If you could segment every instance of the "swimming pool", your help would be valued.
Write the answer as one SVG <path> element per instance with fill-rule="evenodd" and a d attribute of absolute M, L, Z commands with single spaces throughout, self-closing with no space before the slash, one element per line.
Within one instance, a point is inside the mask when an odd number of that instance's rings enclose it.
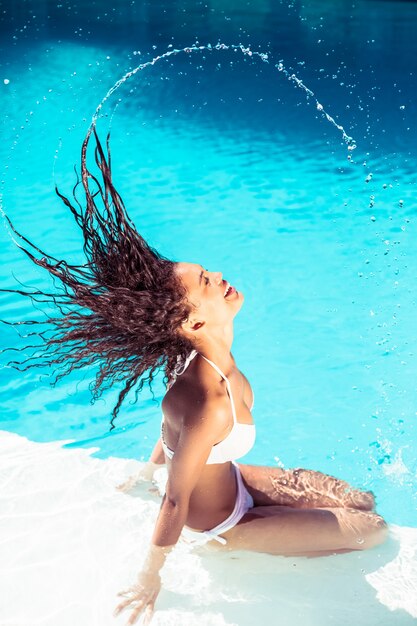
<path fill-rule="evenodd" d="M 37 2 L 9 6 L 3 19 L 1 92 L 4 112 L 2 152 L 3 207 L 18 229 L 50 252 L 81 261 L 79 235 L 71 217 L 53 193 L 54 177 L 61 191 L 68 194 L 75 181 L 72 166 L 79 163 L 79 149 L 93 111 L 107 91 L 126 71 L 173 46 L 178 48 L 195 43 L 242 43 L 269 54 L 269 64 L 224 50 L 179 56 L 138 73 L 112 96 L 97 129 L 103 135 L 111 124 L 114 180 L 139 231 L 168 257 L 200 262 L 212 269 L 218 269 L 245 293 L 246 303 L 237 321 L 235 354 L 255 388 L 258 440 L 248 462 L 310 467 L 342 477 L 377 494 L 378 509 L 392 525 L 416 527 L 416 382 L 417 362 L 415 278 L 417 274 L 415 189 L 416 121 L 415 89 L 417 4 L 375 1 L 343 2 L 334 7 L 319 1 L 308 3 L 252 3 L 242 6 L 133 3 L 124 9 L 99 2 L 89 5 L 80 2 L 52 6 Z M 55 472 L 70 457 L 78 469 L 74 473 L 83 484 L 90 471 L 100 481 L 103 473 L 122 472 L 131 462 L 122 459 L 146 459 L 159 429 L 159 406 L 146 391 L 136 404 L 126 404 L 111 435 L 107 423 L 117 391 L 113 390 L 93 406 L 89 405 L 88 375 L 70 378 L 51 390 L 47 372 L 19 374 L 8 368 L 1 370 L 2 429 L 37 442 L 74 441 L 65 447 L 68 457 L 54 447 L 32 447 L 23 440 L 6 437 L 11 466 L 24 451 Z M 45 284 L 45 277 L 24 258 L 2 228 L 0 288 L 15 287 L 14 278 L 31 285 Z M 323 118 L 309 99 L 273 67 L 280 60 L 311 89 L 358 145 L 350 154 L 336 129 Z M 247 623 L 244 610 L 239 618 L 207 585 L 201 593 L 203 606 L 221 606 L 215 619 L 207 608 L 206 623 Z M 4 293 L 2 318 L 14 320 L 34 315 L 28 303 Z M 320 568 L 329 585 L 336 567 L 347 576 L 359 564 L 355 555 Z M 145 535 L 149 524 L 146 516 L 157 504 L 141 494 L 138 527 Z M 378 623 L 406 624 L 411 612 L 377 613 Z M 259 558 L 265 571 L 288 572 L 286 562 Z M 3 327 L 3 345 L 20 346 L 16 332 Z M 315 566 L 304 563 L 300 581 L 309 581 Z M 330 623 L 318 609 L 311 623 Z M 78 448 L 97 448 L 93 460 Z M 197 619 L 195 605 L 189 605 L 189 623 Z M 123 512 L 131 516 L 130 504 L 117 502 Z M 334 611 L 343 602 L 334 588 Z M 219 564 L 208 565 L 213 581 Z M 161 383 L 155 387 L 156 401 L 162 396 Z M 243 585 L 249 603 L 249 579 Z M 100 557 L 102 545 L 91 540 Z M 297 580 L 291 596 L 297 603 Z M 225 559 L 225 571 L 234 565 Z"/>

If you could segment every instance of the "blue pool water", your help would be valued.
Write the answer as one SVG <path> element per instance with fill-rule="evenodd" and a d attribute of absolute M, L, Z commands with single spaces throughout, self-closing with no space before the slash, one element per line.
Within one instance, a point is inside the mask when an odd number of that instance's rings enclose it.
<path fill-rule="evenodd" d="M 124 9 L 105 2 L 60 4 L 6 2 L 2 22 L 0 91 L 2 106 L 2 206 L 18 229 L 52 254 L 81 262 L 81 238 L 69 213 L 54 194 L 54 181 L 67 196 L 75 182 L 73 164 L 79 164 L 81 143 L 94 110 L 111 86 L 128 70 L 168 50 L 196 43 L 240 43 L 269 54 L 270 64 L 229 51 L 186 53 L 142 71 L 124 84 L 107 102 L 97 128 L 102 137 L 111 125 L 114 181 L 139 231 L 153 246 L 172 259 L 194 261 L 218 271 L 245 293 L 246 303 L 236 323 L 235 357 L 253 385 L 256 397 L 257 445 L 247 458 L 248 462 L 310 467 L 339 476 L 376 493 L 379 511 L 392 523 L 417 527 L 416 388 L 417 373 L 416 302 L 417 255 L 416 140 L 417 3 L 370 0 L 330 4 L 318 2 L 233 3 L 132 3 Z M 91 372 L 72 376 L 50 389 L 47 371 L 22 373 L 2 368 L 0 428 L 39 441 L 74 440 L 74 446 L 99 447 L 96 456 L 146 459 L 158 434 L 162 384 L 155 385 L 155 401 L 146 390 L 135 404 L 126 402 L 113 433 L 109 433 L 109 415 L 118 391 L 114 389 L 91 407 L 88 387 Z M 48 285 L 47 278 L 27 260 L 1 228 L 0 288 L 16 287 L 16 279 L 30 286 Z M 339 132 L 325 120 L 309 98 L 274 67 L 280 60 L 305 83 L 358 144 L 350 154 Z M 14 295 L 2 294 L 2 317 L 9 321 L 34 317 L 29 303 Z M 14 330 L 2 326 L 2 345 L 23 346 Z"/>

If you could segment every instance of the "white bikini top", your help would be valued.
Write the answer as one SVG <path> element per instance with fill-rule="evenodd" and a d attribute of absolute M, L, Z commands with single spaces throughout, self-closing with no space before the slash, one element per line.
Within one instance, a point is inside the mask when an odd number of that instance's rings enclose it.
<path fill-rule="evenodd" d="M 245 455 L 254 446 L 256 432 L 254 424 L 242 424 L 237 421 L 236 411 L 230 384 L 228 379 L 218 367 L 211 361 L 202 355 L 201 356 L 208 362 L 225 381 L 230 400 L 233 419 L 233 427 L 229 434 L 221 441 L 213 446 L 206 463 L 211 464 L 226 463 L 237 459 Z M 167 446 L 164 439 L 164 418 L 162 415 L 161 432 L 161 442 L 165 455 L 171 460 L 174 455 L 174 451 Z M 194 350 L 189 356 L 181 370 L 176 373 L 180 376 L 185 370 L 193 358 L 198 354 Z"/>

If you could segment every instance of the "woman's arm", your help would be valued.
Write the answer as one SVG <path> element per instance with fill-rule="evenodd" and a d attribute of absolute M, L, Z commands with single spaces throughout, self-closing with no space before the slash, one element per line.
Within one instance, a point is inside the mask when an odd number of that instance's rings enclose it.
<path fill-rule="evenodd" d="M 157 465 L 161 465 L 165 463 L 165 457 L 164 452 L 162 446 L 161 439 L 160 437 L 157 441 L 149 458 L 148 463 L 153 463 Z"/>
<path fill-rule="evenodd" d="M 187 518 L 191 494 L 198 481 L 213 446 L 224 433 L 224 426 L 230 416 L 230 407 L 226 404 L 225 408 L 219 407 L 218 402 L 206 402 L 204 407 L 189 420 L 185 419 L 170 467 L 166 490 L 153 534 L 152 541 L 136 584 L 120 594 L 127 598 L 116 607 L 116 614 L 127 608 L 133 608 L 129 623 L 133 624 L 141 612 L 145 610 L 145 621 L 152 614 L 155 601 L 161 587 L 160 572 L 167 556 L 177 542 Z"/>
<path fill-rule="evenodd" d="M 117 489 L 126 493 L 132 489 L 140 482 L 149 482 L 153 480 L 155 471 L 165 464 L 165 457 L 162 446 L 161 439 L 159 438 L 156 443 L 150 456 L 148 461 L 142 466 L 138 473 L 131 476 L 123 483 L 117 486 Z"/>

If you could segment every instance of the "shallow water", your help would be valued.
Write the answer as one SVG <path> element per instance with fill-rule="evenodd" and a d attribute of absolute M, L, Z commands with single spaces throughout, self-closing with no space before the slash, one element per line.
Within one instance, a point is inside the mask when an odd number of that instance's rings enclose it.
<path fill-rule="evenodd" d="M 227 10 L 215 4 L 199 7 L 143 4 L 109 12 L 104 1 L 92 7 L 76 2 L 59 8 L 28 2 L 20 12 L 7 3 L 8 20 L 2 15 L 2 56 L 0 90 L 4 114 L 1 143 L 3 207 L 18 228 L 50 252 L 81 262 L 81 240 L 72 219 L 53 192 L 54 180 L 67 195 L 76 181 L 72 170 L 92 115 L 105 93 L 128 69 L 167 50 L 168 44 L 176 47 L 209 42 L 242 43 L 270 54 L 270 65 L 227 51 L 179 56 L 136 76 L 112 97 L 97 126 L 102 138 L 111 125 L 114 180 L 139 230 L 158 250 L 175 259 L 196 261 L 222 274 L 245 293 L 245 305 L 236 321 L 235 357 L 255 388 L 258 440 L 247 462 L 310 467 L 339 476 L 376 493 L 379 510 L 391 524 L 417 527 L 416 388 L 417 359 L 415 279 L 417 275 L 416 234 L 416 104 L 414 99 L 417 58 L 417 3 L 359 2 L 329 8 L 328 3 L 278 3 L 273 9 L 263 4 Z M 48 372 L 19 374 L 8 368 L 0 370 L 1 428 L 39 442 L 67 440 L 68 464 L 87 458 L 115 476 L 131 459 L 146 459 L 158 434 L 162 385 L 155 387 L 156 403 L 146 391 L 136 405 L 127 403 L 111 436 L 107 424 L 117 389 L 91 407 L 88 386 L 92 373 L 71 377 L 52 390 L 48 384 Z M 0 252 L 0 288 L 14 287 L 16 278 L 31 285 L 46 285 L 45 278 L 14 246 L 2 228 Z M 299 76 L 357 143 L 351 162 L 340 135 L 273 64 L 280 60 Z M 242 594 L 242 612 L 227 602 L 205 616 L 208 624 L 244 623 L 246 602 L 252 603 L 249 578 Z M 169 593 L 166 600 L 170 620 L 199 620 L 197 607 Z M 35 314 L 23 299 L 2 294 L 2 317 L 11 321 Z M 157 503 L 140 499 L 141 518 L 130 518 L 141 533 L 151 532 L 147 516 Z M 399 587 L 390 577 L 382 595 L 411 595 L 403 576 Z M 2 327 L 2 344 L 21 346 L 13 329 Z M 391 613 L 375 604 L 378 621 L 394 614 L 397 625 L 411 613 Z M 79 475 L 86 501 L 91 495 L 88 470 Z M 323 623 L 319 602 L 309 622 L 306 608 L 302 623 Z M 24 459 L 29 449 L 16 438 L 16 459 Z M 19 491 L 9 510 L 29 506 Z M 347 616 L 349 605 L 335 592 L 331 594 Z M 95 447 L 94 460 L 72 447 Z M 56 516 L 47 486 L 47 518 Z M 297 607 L 297 589 L 294 585 L 288 612 Z M 65 511 L 83 509 L 76 495 Z M 334 562 L 339 576 L 351 557 Z M 88 553 L 88 542 L 73 548 L 76 554 Z M 288 575 L 287 560 L 279 560 L 282 576 Z M 269 615 L 278 609 L 266 593 Z M 42 446 L 34 447 L 36 459 L 47 453 Z M 52 549 L 45 542 L 35 559 Z M 122 568 L 113 585 L 129 573 Z M 30 551 L 24 565 L 30 578 Z M 98 522 L 91 512 L 90 530 Z M 234 566 L 227 558 L 221 567 Z"/>
<path fill-rule="evenodd" d="M 91 450 L 63 449 L 58 442 L 40 444 L 31 442 L 12 433 L 0 432 L 0 474 L 3 512 L 2 530 L 10 540 L 0 545 L 0 552 L 4 573 L 0 574 L 2 589 L 2 624 L 27 624 L 29 607 L 31 624 L 72 626 L 76 624 L 125 624 L 128 616 L 112 617 L 117 592 L 128 585 L 135 576 L 144 554 L 159 507 L 159 498 L 149 493 L 149 484 L 142 484 L 129 496 L 116 491 L 115 486 L 140 466 L 138 462 L 118 458 L 98 459 L 90 456 Z M 380 624 L 384 626 L 412 626 L 417 616 L 417 601 L 414 591 L 417 584 L 417 529 L 393 526 L 387 544 L 374 550 L 318 559 L 274 557 L 241 552 L 225 553 L 206 549 L 193 554 L 181 543 L 170 556 L 163 572 L 163 587 L 152 624 L 159 626 L 251 626 L 255 617 L 261 623 L 273 623 L 277 618 L 287 626 L 299 624 L 322 625 Z M 25 602 L 21 603 L 21 589 L 25 589 Z"/>

